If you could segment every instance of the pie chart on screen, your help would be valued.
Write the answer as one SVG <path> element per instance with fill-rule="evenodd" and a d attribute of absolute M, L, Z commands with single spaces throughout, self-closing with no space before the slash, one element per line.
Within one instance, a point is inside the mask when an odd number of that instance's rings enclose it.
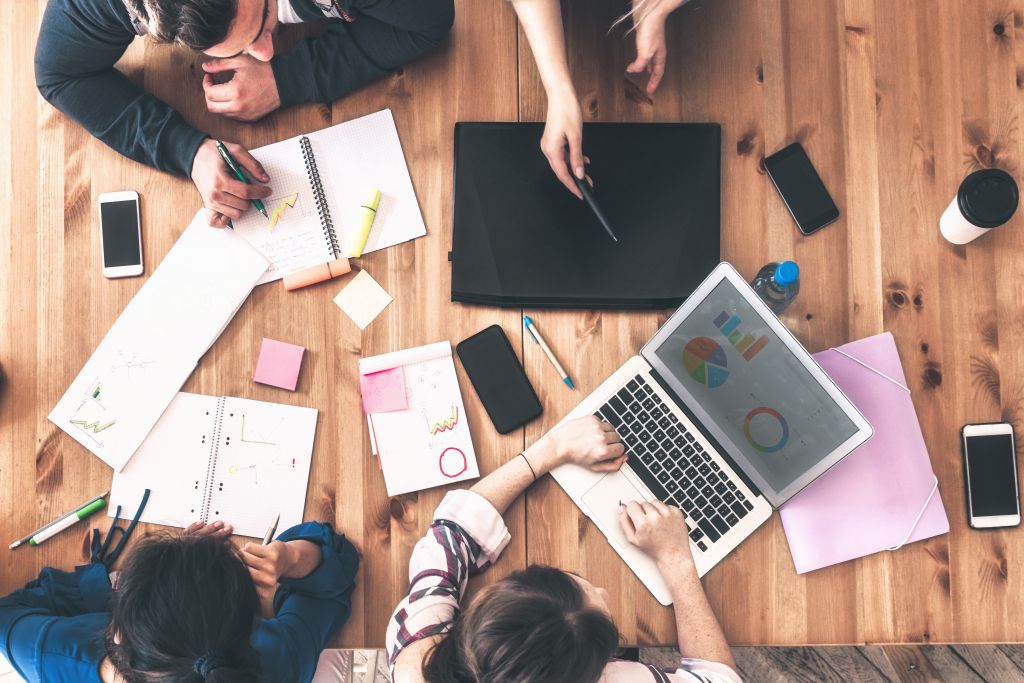
<path fill-rule="evenodd" d="M 729 375 L 727 368 L 727 357 L 725 351 L 713 339 L 706 337 L 695 337 L 686 344 L 683 351 L 683 363 L 688 374 L 696 381 L 711 388 L 716 388 L 724 384 Z"/>

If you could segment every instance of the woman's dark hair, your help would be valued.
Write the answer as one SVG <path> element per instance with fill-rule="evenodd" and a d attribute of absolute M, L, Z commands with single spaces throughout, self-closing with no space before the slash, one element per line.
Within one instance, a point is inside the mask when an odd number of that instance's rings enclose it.
<path fill-rule="evenodd" d="M 237 12 L 237 0 L 131 0 L 132 7 L 144 21 L 149 32 L 157 41 L 169 43 L 178 43 L 197 51 L 206 50 L 224 41 Z"/>
<path fill-rule="evenodd" d="M 423 674 L 428 683 L 574 683 L 594 683 L 618 647 L 619 631 L 607 615 L 587 604 L 581 586 L 567 573 L 547 566 L 533 565 L 506 578 L 482 592 L 459 616 L 446 636 L 431 651 L 423 667 Z"/>
<path fill-rule="evenodd" d="M 118 587 L 113 596 L 111 619 L 105 635 L 107 655 L 127 683 L 226 683 L 259 681 L 259 658 L 250 641 L 259 613 L 259 598 L 247 568 L 228 541 L 206 536 L 159 536 L 145 539 L 129 554 L 121 571 Z"/>

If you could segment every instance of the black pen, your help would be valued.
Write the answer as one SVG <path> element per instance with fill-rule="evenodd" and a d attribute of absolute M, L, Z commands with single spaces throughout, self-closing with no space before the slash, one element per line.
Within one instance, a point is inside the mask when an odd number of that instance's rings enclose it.
<path fill-rule="evenodd" d="M 585 201 L 610 237 L 616 242 L 620 241 L 612 229 L 608 220 L 604 215 L 595 198 L 591 186 L 586 180 L 581 180 L 572 172 L 572 177 L 576 185 L 582 194 Z"/>

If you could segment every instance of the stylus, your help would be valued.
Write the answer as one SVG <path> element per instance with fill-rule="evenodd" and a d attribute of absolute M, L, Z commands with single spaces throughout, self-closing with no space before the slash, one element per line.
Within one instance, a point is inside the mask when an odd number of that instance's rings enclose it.
<path fill-rule="evenodd" d="M 585 201 L 610 237 L 616 242 L 619 241 L 616 235 L 595 199 L 590 185 L 586 180 L 582 180 L 572 175 L 574 181 L 578 188 L 582 194 Z"/>

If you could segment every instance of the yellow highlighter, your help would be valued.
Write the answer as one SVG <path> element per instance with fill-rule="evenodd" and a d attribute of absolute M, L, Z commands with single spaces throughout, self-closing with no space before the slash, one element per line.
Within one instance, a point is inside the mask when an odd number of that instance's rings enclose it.
<path fill-rule="evenodd" d="M 347 257 L 361 257 L 366 244 L 376 216 L 381 194 L 378 189 L 373 189 L 358 209 L 356 221 L 358 227 L 353 234 L 352 240 L 346 254 Z"/>

